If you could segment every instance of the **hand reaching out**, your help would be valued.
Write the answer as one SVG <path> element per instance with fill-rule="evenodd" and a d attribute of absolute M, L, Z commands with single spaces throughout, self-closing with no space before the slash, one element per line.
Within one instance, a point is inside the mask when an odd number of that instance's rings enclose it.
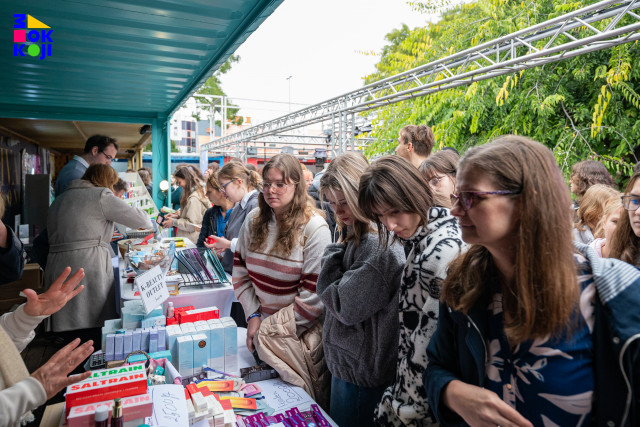
<path fill-rule="evenodd" d="M 444 404 L 459 415 L 471 426 L 482 426 L 493 427 L 497 426 L 506 427 L 532 427 L 532 424 L 513 408 L 503 401 L 493 392 L 480 387 L 465 383 L 458 380 L 454 380 L 449 383 L 444 390 Z"/>
<path fill-rule="evenodd" d="M 93 341 L 90 340 L 79 346 L 81 340 L 77 338 L 57 352 L 42 366 L 31 375 L 34 378 L 40 382 L 45 390 L 47 396 L 47 400 L 53 397 L 61 390 L 70 385 L 83 380 L 87 378 L 91 375 L 91 371 L 69 377 L 68 375 L 93 352 Z"/>
<path fill-rule="evenodd" d="M 53 283 L 47 291 L 39 295 L 33 289 L 25 289 L 23 292 L 27 299 L 24 309 L 25 314 L 32 316 L 42 316 L 54 314 L 67 304 L 66 303 L 84 289 L 84 285 L 77 286 L 84 276 L 84 271 L 81 267 L 70 279 L 66 280 L 71 271 L 71 267 L 66 267 L 57 279 Z"/>

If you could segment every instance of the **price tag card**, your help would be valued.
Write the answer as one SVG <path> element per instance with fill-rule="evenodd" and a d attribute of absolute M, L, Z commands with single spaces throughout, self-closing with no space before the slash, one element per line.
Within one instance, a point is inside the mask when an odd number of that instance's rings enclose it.
<path fill-rule="evenodd" d="M 169 298 L 169 293 L 167 288 L 165 276 L 160 266 L 156 266 L 148 271 L 136 277 L 135 281 L 143 303 L 146 314 L 148 314 L 157 307 Z"/>

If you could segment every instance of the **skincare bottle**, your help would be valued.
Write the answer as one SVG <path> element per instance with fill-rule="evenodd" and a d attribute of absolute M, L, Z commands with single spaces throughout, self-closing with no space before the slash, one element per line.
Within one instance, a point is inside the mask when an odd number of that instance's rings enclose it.
<path fill-rule="evenodd" d="M 95 427 L 108 427 L 108 407 L 103 405 L 103 406 L 98 407 L 95 412 Z"/>
<path fill-rule="evenodd" d="M 123 427 L 123 419 L 121 399 L 120 398 L 116 398 L 113 405 L 111 423 L 111 427 Z"/>
<path fill-rule="evenodd" d="M 174 309 L 173 302 L 169 301 L 167 304 L 167 312 L 166 317 L 169 318 L 173 318 L 175 314 Z"/>

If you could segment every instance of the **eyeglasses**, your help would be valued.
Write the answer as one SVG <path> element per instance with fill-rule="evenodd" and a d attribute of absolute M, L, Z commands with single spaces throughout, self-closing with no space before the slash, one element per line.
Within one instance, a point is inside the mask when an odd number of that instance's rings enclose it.
<path fill-rule="evenodd" d="M 439 187 L 442 180 L 446 178 L 446 174 L 445 176 L 438 177 L 436 176 L 429 180 L 428 184 L 433 188 L 437 188 Z"/>
<path fill-rule="evenodd" d="M 220 190 L 221 192 L 226 194 L 226 187 L 231 183 L 237 179 L 234 178 L 220 187 Z"/>
<path fill-rule="evenodd" d="M 103 151 L 100 151 L 100 153 L 104 155 L 106 159 L 110 162 L 114 159 L 114 157 L 107 154 Z"/>
<path fill-rule="evenodd" d="M 517 191 L 499 190 L 497 191 L 489 191 L 485 192 L 471 191 L 465 191 L 450 195 L 452 207 L 459 201 L 464 211 L 468 211 L 473 205 L 474 198 L 477 196 L 492 195 L 513 195 L 521 193 Z"/>
<path fill-rule="evenodd" d="M 630 211 L 636 211 L 639 207 L 640 209 L 640 196 L 628 195 L 626 195 L 621 197 L 623 209 Z"/>
<path fill-rule="evenodd" d="M 287 187 L 294 185 L 296 184 L 289 184 L 282 182 L 270 182 L 264 181 L 262 184 L 262 189 L 263 193 L 267 193 L 269 192 L 271 188 L 273 188 L 276 194 L 282 194 L 286 191 Z"/>

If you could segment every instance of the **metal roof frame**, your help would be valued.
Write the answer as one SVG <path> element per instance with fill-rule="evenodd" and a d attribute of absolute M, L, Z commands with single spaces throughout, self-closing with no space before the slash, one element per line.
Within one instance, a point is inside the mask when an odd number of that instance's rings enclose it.
<path fill-rule="evenodd" d="M 635 41 L 640 39 L 640 16 L 634 12 L 640 5 L 640 0 L 605 0 L 482 44 L 370 84 L 355 90 L 225 137 L 215 139 L 201 146 L 201 149 L 211 149 L 242 143 L 331 119 L 340 139 L 338 152 L 349 145 L 349 124 L 353 122 L 353 115 L 412 98 L 522 70 Z M 593 24 L 607 19 L 613 19 L 603 31 L 596 29 Z M 590 35 L 569 32 L 580 27 L 590 29 Z M 631 24 L 619 26 L 623 17 L 631 18 Z M 542 48 L 535 47 L 534 43 L 547 40 Z"/>

